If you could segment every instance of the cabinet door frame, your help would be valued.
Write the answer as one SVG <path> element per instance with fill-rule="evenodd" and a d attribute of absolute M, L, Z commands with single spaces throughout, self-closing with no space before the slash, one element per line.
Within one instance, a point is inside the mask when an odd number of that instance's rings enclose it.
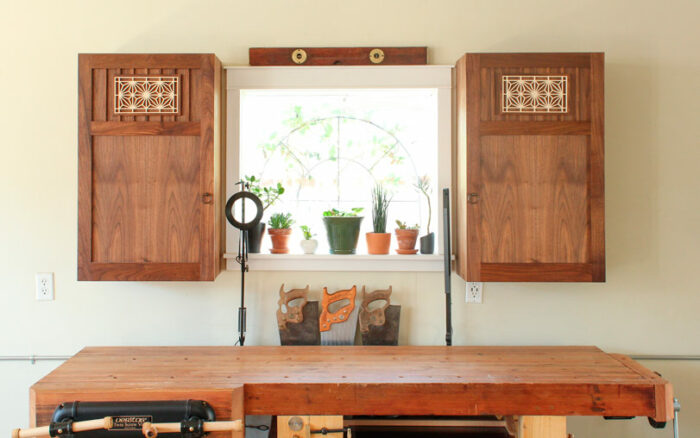
<path fill-rule="evenodd" d="M 468 281 L 475 282 L 484 281 L 605 282 L 604 190 L 604 53 L 520 53 L 515 54 L 467 54 L 458 61 L 456 68 L 456 102 L 457 140 L 455 172 L 455 240 L 457 257 L 456 272 Z M 588 216 L 587 259 L 585 263 L 482 263 L 482 218 L 481 203 L 477 198 L 470 202 L 467 196 L 482 193 L 482 135 L 512 135 L 518 133 L 524 135 L 583 135 L 588 138 L 586 187 Z M 590 68 L 590 87 L 588 97 L 590 101 L 590 121 L 552 121 L 548 120 L 528 121 L 482 121 L 482 67 L 579 68 Z M 498 99 L 494 90 L 488 90 Z"/>
<path fill-rule="evenodd" d="M 221 177 L 220 161 L 221 139 L 220 123 L 221 111 L 221 62 L 212 54 L 79 54 L 78 105 L 78 280 L 94 281 L 135 280 L 183 281 L 214 280 L 221 267 L 221 241 L 220 237 L 222 196 L 219 188 Z M 200 136 L 200 182 L 199 189 L 201 198 L 199 262 L 190 263 L 144 262 L 115 263 L 95 262 L 93 258 L 93 138 L 100 135 L 124 136 L 133 135 L 143 136 L 156 135 L 185 136 Z M 199 102 L 200 121 L 93 121 L 93 69 L 126 68 L 159 69 L 201 69 L 201 86 Z"/>

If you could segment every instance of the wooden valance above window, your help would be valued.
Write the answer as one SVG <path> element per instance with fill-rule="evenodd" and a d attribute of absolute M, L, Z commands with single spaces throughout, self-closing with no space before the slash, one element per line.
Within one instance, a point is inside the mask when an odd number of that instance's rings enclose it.
<path fill-rule="evenodd" d="M 337 65 L 422 65 L 427 64 L 427 47 L 357 47 L 335 48 L 308 48 L 249 48 L 249 61 L 251 66 L 291 66 L 298 65 L 302 66 Z"/>

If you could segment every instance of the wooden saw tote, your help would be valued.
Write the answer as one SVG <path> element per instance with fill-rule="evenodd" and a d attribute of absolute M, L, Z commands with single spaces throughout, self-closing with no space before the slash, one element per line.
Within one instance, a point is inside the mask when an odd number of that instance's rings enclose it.
<path fill-rule="evenodd" d="M 321 345 L 353 345 L 357 321 L 357 310 L 355 305 L 356 291 L 356 285 L 350 289 L 346 290 L 340 290 L 332 294 L 328 293 L 327 287 L 324 287 L 322 296 L 321 307 L 321 312 L 319 320 L 319 326 L 321 334 Z M 330 311 L 330 305 L 343 300 L 349 300 L 349 303 L 333 312 Z"/>
<path fill-rule="evenodd" d="M 391 305 L 392 285 L 388 289 L 380 290 L 376 290 L 367 294 L 364 285 L 361 294 L 361 301 L 359 313 L 359 324 L 363 345 L 398 345 L 398 338 L 401 306 Z M 380 300 L 386 301 L 384 305 L 375 309 L 370 310 L 370 303 Z"/>
<path fill-rule="evenodd" d="M 308 301 L 309 286 L 303 289 L 292 289 L 288 292 L 284 292 L 284 284 L 280 287 L 277 314 L 277 321 L 279 332 L 281 345 L 320 345 L 319 320 L 319 310 L 317 301 Z M 290 303 L 296 300 L 302 300 L 298 305 L 291 306 Z"/>
<path fill-rule="evenodd" d="M 277 319 L 279 329 L 282 330 L 287 329 L 287 323 L 301 323 L 304 319 L 302 310 L 308 301 L 308 294 L 309 288 L 308 284 L 305 289 L 292 289 L 288 292 L 284 292 L 284 284 L 282 284 L 279 291 L 280 298 L 278 302 Z M 298 299 L 302 299 L 301 303 L 295 306 L 290 306 L 289 303 Z M 283 307 L 287 311 L 283 313 Z"/>

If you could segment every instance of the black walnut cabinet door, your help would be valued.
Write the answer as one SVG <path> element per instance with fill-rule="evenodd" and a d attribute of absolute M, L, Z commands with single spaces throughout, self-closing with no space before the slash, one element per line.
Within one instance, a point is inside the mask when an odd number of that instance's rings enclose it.
<path fill-rule="evenodd" d="M 604 193 L 604 57 L 602 53 L 523 53 L 519 54 L 466 54 L 456 65 L 457 137 L 454 172 L 456 272 L 468 281 L 540 281 L 605 282 Z"/>
<path fill-rule="evenodd" d="M 78 280 L 214 280 L 221 267 L 221 149 L 222 145 L 221 118 L 222 66 L 213 54 L 136 54 L 80 54 L 79 59 L 79 113 Z"/>

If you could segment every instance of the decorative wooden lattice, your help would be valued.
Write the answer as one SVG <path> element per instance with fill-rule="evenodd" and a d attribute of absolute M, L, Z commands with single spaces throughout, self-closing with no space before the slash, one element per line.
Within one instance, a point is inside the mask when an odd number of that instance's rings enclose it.
<path fill-rule="evenodd" d="M 178 76 L 114 76 L 114 114 L 179 114 Z"/>
<path fill-rule="evenodd" d="M 567 97 L 568 93 L 567 76 L 531 75 L 503 75 L 502 80 L 502 112 L 507 113 L 566 113 L 568 109 Z"/>

